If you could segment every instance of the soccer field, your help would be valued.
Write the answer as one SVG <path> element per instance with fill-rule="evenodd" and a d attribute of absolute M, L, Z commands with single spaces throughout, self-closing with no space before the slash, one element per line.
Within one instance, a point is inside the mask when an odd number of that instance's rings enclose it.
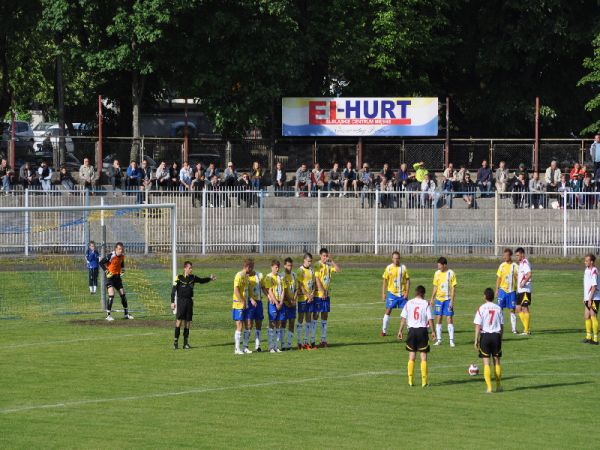
<path fill-rule="evenodd" d="M 0 320 L 0 447 L 109 448 L 237 447 L 258 448 L 543 448 L 598 448 L 592 425 L 599 398 L 600 348 L 583 344 L 582 267 L 552 270 L 534 266 L 534 288 L 532 311 L 532 337 L 505 335 L 503 350 L 504 393 L 486 395 L 482 376 L 468 377 L 467 366 L 479 360 L 473 347 L 473 316 L 486 286 L 495 287 L 495 270 L 449 265 L 456 271 L 458 282 L 456 306 L 456 348 L 449 348 L 445 325 L 443 347 L 433 347 L 429 356 L 430 388 L 408 387 L 406 379 L 407 351 L 395 338 L 400 314 L 394 310 L 388 337 L 379 337 L 384 306 L 380 299 L 381 274 L 385 265 L 347 268 L 332 281 L 332 310 L 329 320 L 329 349 L 234 356 L 231 311 L 232 280 L 237 268 L 209 270 L 199 261 L 193 272 L 202 277 L 215 272 L 218 281 L 196 287 L 194 324 L 190 339 L 193 349 L 172 351 L 173 317 L 169 310 L 169 271 L 157 269 L 143 271 L 164 303 L 164 312 L 142 307 L 140 296 L 130 295 L 135 321 L 106 323 L 102 314 L 43 318 Z M 29 274 L 4 271 L 0 273 L 1 301 L 26 304 L 35 298 L 40 279 L 47 289 L 58 289 L 44 271 Z M 410 269 L 412 289 L 422 283 L 429 297 L 435 264 L 428 268 Z M 81 272 L 81 290 L 86 291 L 86 274 Z M 266 263 L 256 268 L 268 273 Z M 583 424 L 592 423 L 591 434 Z"/>

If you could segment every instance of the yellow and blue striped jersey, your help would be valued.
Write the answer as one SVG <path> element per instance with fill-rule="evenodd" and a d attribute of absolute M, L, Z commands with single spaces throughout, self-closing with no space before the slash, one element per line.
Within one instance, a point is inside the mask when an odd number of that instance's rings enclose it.
<path fill-rule="evenodd" d="M 384 271 L 382 277 L 387 283 L 387 291 L 396 296 L 408 295 L 407 288 L 407 283 L 410 278 L 409 273 L 405 265 L 396 266 L 393 264 L 389 264 Z"/>
<path fill-rule="evenodd" d="M 247 274 L 241 271 L 236 274 L 234 281 L 234 285 L 233 300 L 232 309 L 244 309 L 245 304 L 246 300 L 247 289 L 249 282 Z M 235 291 L 236 286 L 240 293 L 242 298 L 237 298 Z"/>
<path fill-rule="evenodd" d="M 269 273 L 264 279 L 264 285 L 265 289 L 272 289 L 276 300 L 281 302 L 284 298 L 285 292 L 285 282 L 282 276 L 278 274 Z"/>
<path fill-rule="evenodd" d="M 314 293 L 315 285 L 315 275 L 314 271 L 312 267 L 307 268 L 302 265 L 298 268 L 296 273 L 297 279 L 298 287 L 303 286 L 306 291 L 310 293 Z M 302 289 L 298 289 L 298 302 L 303 302 L 308 300 Z"/>
<path fill-rule="evenodd" d="M 247 293 L 246 297 L 249 301 L 251 299 L 257 301 L 262 300 L 262 293 L 261 289 L 264 285 L 264 276 L 259 272 L 255 272 L 248 276 L 248 282 Z"/>
<path fill-rule="evenodd" d="M 292 306 L 292 302 L 295 298 L 296 293 L 298 288 L 297 283 L 297 278 L 295 273 L 291 272 L 292 273 L 285 273 L 283 277 L 284 288 L 285 298 L 285 302 L 286 306 Z"/>
<path fill-rule="evenodd" d="M 516 291 L 517 284 L 518 268 L 517 264 L 513 262 L 509 263 L 504 262 L 498 267 L 497 275 L 500 279 L 500 283 L 499 288 L 508 293 Z"/>
<path fill-rule="evenodd" d="M 324 264 L 320 261 L 318 261 L 315 266 L 315 275 L 318 279 L 324 291 L 319 290 L 317 286 L 317 292 L 316 296 L 320 298 L 326 298 L 329 294 L 329 287 L 331 280 L 331 275 L 337 271 L 329 262 Z"/>
<path fill-rule="evenodd" d="M 437 270 L 434 275 L 433 284 L 434 287 L 437 288 L 435 299 L 439 301 L 446 301 L 450 300 L 451 287 L 455 287 L 457 284 L 455 273 L 449 269 L 444 272 Z"/>

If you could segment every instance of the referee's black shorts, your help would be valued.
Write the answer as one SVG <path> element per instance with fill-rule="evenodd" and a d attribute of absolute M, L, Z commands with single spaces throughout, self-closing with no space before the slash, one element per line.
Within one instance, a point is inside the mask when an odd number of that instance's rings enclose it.
<path fill-rule="evenodd" d="M 177 300 L 177 309 L 176 320 L 183 320 L 187 322 L 191 322 L 193 315 L 193 299 L 179 298 Z"/>
<path fill-rule="evenodd" d="M 428 335 L 428 329 L 425 327 L 418 328 L 409 328 L 408 335 L 406 343 L 406 350 L 410 352 L 415 352 L 428 353 L 430 350 Z"/>
<path fill-rule="evenodd" d="M 482 333 L 480 337 L 479 348 L 479 357 L 482 358 L 498 357 L 502 357 L 502 339 L 500 333 Z"/>

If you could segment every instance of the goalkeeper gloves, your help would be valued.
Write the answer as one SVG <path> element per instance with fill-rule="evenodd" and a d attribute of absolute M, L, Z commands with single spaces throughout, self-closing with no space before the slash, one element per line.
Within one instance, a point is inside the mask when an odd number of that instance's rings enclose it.
<path fill-rule="evenodd" d="M 113 274 L 112 272 L 108 271 L 106 271 L 106 277 L 108 278 L 112 278 Z"/>

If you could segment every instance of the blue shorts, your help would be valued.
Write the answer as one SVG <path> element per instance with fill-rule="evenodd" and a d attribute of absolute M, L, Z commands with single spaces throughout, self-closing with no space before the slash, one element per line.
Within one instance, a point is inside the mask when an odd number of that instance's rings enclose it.
<path fill-rule="evenodd" d="M 402 296 L 397 296 L 393 294 L 390 292 L 387 293 L 386 302 L 386 309 L 391 309 L 398 308 L 403 309 L 407 302 L 406 298 Z"/>
<path fill-rule="evenodd" d="M 321 313 L 326 312 L 324 313 L 329 313 L 330 311 L 330 298 L 328 297 L 325 298 L 315 297 L 313 302 L 314 304 L 314 310 L 313 312 Z"/>
<path fill-rule="evenodd" d="M 252 306 L 251 302 L 248 300 L 248 306 L 246 314 L 246 320 L 259 321 L 264 320 L 264 316 L 263 305 L 262 301 L 258 300 L 256 303 L 256 307 Z"/>
<path fill-rule="evenodd" d="M 232 309 L 232 319 L 235 321 L 242 321 L 246 320 L 246 310 L 242 309 Z"/>
<path fill-rule="evenodd" d="M 298 309 L 298 311 L 297 309 L 298 314 L 312 312 L 312 310 L 314 302 L 309 304 L 307 301 L 297 302 Z"/>
<path fill-rule="evenodd" d="M 498 289 L 498 299 L 497 303 L 501 308 L 516 309 L 516 292 L 512 292 L 508 293 L 502 290 L 503 289 Z"/>
<path fill-rule="evenodd" d="M 452 308 L 450 308 L 450 300 L 440 301 L 436 300 L 435 302 L 434 309 L 434 315 L 439 316 L 446 316 L 451 317 L 455 314 Z"/>
<path fill-rule="evenodd" d="M 289 307 L 289 306 L 284 305 L 284 309 L 283 307 L 284 313 L 284 319 L 282 320 L 296 319 L 296 307 L 294 306 Z"/>
<path fill-rule="evenodd" d="M 269 320 L 272 321 L 281 321 L 285 320 L 285 305 L 279 310 L 277 310 L 276 306 L 270 303 L 268 305 L 268 312 Z"/>

